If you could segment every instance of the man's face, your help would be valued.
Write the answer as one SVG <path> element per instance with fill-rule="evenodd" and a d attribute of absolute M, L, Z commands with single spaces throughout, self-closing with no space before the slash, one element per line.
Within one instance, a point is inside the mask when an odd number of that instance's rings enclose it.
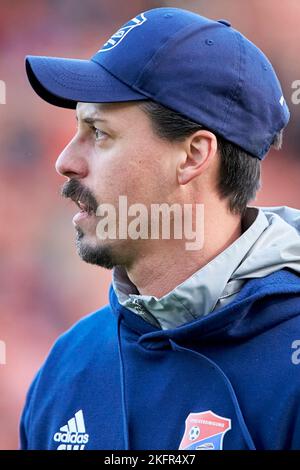
<path fill-rule="evenodd" d="M 77 246 L 79 254 L 85 261 L 109 268 L 117 264 L 129 265 L 144 251 L 151 248 L 148 240 L 118 239 L 101 240 L 97 235 L 96 228 L 100 218 L 95 214 L 97 206 L 107 203 L 115 207 L 118 220 L 119 195 L 126 196 L 128 205 L 139 203 L 149 207 L 153 203 L 170 202 L 178 184 L 176 177 L 176 159 L 174 154 L 177 150 L 175 145 L 159 138 L 154 133 L 149 119 L 136 103 L 93 104 L 89 103 L 78 103 L 77 108 L 78 129 L 76 134 L 58 158 L 56 164 L 57 171 L 68 179 L 63 188 L 63 195 L 76 201 L 80 200 L 81 210 L 73 219 L 77 234 Z"/>

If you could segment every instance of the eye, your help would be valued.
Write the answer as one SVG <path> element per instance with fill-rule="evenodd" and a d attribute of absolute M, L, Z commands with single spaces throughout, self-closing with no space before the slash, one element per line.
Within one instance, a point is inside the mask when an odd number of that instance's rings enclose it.
<path fill-rule="evenodd" d="M 93 132 L 95 136 L 95 140 L 98 141 L 104 138 L 107 134 L 99 129 L 93 126 L 91 127 Z"/>

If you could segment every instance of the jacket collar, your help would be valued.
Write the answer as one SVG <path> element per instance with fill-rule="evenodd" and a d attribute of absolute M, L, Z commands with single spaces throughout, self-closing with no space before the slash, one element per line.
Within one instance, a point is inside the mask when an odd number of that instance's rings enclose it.
<path fill-rule="evenodd" d="M 229 280 L 243 259 L 262 233 L 268 226 L 268 221 L 263 211 L 253 207 L 248 207 L 243 222 L 243 233 L 236 241 L 211 261 L 167 294 L 160 298 L 153 296 L 140 295 L 136 287 L 129 279 L 125 269 L 121 266 L 116 266 L 113 270 L 113 276 L 112 285 L 120 304 L 140 316 L 153 325 L 165 329 L 171 329 L 206 315 L 213 311 L 224 298 L 232 295 L 240 290 L 244 281 L 235 282 L 233 286 L 228 285 Z"/>

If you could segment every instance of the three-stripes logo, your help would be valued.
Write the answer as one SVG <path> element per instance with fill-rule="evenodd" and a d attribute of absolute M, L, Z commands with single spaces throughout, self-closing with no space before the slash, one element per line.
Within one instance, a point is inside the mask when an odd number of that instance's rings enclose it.
<path fill-rule="evenodd" d="M 70 419 L 66 425 L 61 427 L 59 431 L 55 433 L 53 437 L 54 441 L 58 443 L 62 443 L 57 448 L 57 450 L 83 450 L 88 442 L 89 436 L 86 432 L 82 409 L 76 412 L 74 417 Z"/>

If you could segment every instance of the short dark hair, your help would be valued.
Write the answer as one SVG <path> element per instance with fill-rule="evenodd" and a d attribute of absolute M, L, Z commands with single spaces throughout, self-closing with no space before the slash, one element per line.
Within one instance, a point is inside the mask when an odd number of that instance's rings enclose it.
<path fill-rule="evenodd" d="M 260 160 L 254 157 L 235 144 L 226 140 L 215 132 L 211 131 L 216 135 L 219 152 L 221 161 L 219 179 L 217 183 L 217 187 L 221 198 L 228 198 L 228 203 L 230 211 L 237 214 L 243 214 L 247 207 L 248 202 L 254 198 L 260 187 Z M 140 101 L 140 108 L 147 114 L 151 121 L 155 133 L 161 138 L 171 141 L 181 141 L 197 131 L 203 129 L 211 130 L 190 120 L 181 114 L 163 106 L 151 100 Z M 272 146 L 277 149 L 281 149 L 283 129 L 275 135 Z"/>

